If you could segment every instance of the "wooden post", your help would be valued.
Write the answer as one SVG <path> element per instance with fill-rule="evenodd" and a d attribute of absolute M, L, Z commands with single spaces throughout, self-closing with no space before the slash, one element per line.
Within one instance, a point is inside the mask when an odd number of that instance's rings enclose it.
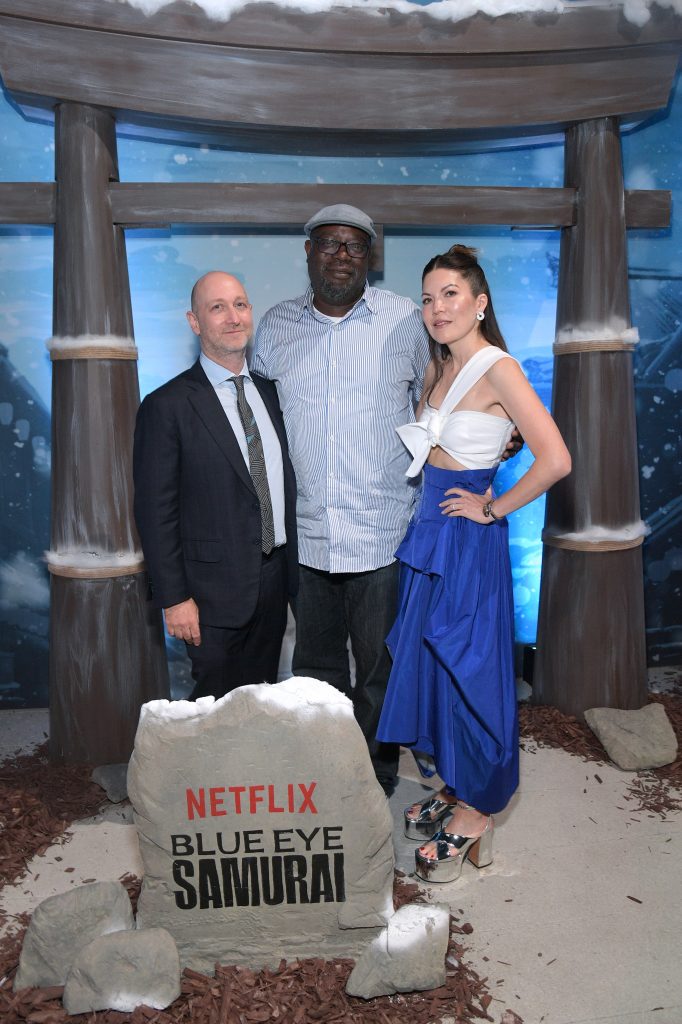
<path fill-rule="evenodd" d="M 147 603 L 144 568 L 132 517 L 132 439 L 139 392 L 123 229 L 113 226 L 108 195 L 109 182 L 117 178 L 115 123 L 110 113 L 80 104 L 64 103 L 56 111 L 56 206 L 54 276 L 54 337 L 49 345 L 53 362 L 52 411 L 52 527 L 48 564 L 51 574 L 50 655 L 50 748 L 53 759 L 100 764 L 126 762 L 131 752 L 141 703 L 168 695 L 168 676 L 161 619 Z"/>
<path fill-rule="evenodd" d="M 573 472 L 550 491 L 547 502 L 536 663 L 534 677 L 534 700 L 579 716 L 590 707 L 607 706 L 628 709 L 640 707 L 646 702 L 646 658 L 641 544 L 645 530 L 640 518 L 632 356 L 636 335 L 630 326 L 622 165 L 618 124 L 614 118 L 603 118 L 575 125 L 566 132 L 565 185 L 577 188 L 577 220 L 575 226 L 562 229 L 552 411 L 573 457 Z"/>

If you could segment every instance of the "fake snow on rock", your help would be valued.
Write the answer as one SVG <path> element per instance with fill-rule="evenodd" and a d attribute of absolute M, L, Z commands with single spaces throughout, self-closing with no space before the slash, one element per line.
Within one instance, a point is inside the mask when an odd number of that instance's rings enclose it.
<path fill-rule="evenodd" d="M 269 706 L 274 711 L 300 709 L 303 703 L 312 712 L 318 709 L 338 717 L 353 718 L 352 702 L 338 690 L 313 678 L 295 676 L 274 685 L 268 686 L 256 684 L 240 688 L 241 692 L 248 692 L 265 707 Z M 235 698 L 229 693 L 218 699 L 212 696 L 200 697 L 196 701 L 160 699 L 148 702 L 141 707 L 140 725 L 158 721 L 174 721 L 178 722 L 202 719 L 212 715 Z"/>
<path fill-rule="evenodd" d="M 348 9 L 378 15 L 392 11 L 402 14 L 425 14 L 437 20 L 456 22 L 481 14 L 492 17 L 514 14 L 562 13 L 572 8 L 583 7 L 621 7 L 626 20 L 640 28 L 649 21 L 654 4 L 682 14 L 682 0 L 623 0 L 613 3 L 604 3 L 599 0 L 573 0 L 566 2 L 559 0 L 434 0 L 425 6 L 412 0 L 195 0 L 195 4 L 203 9 L 207 16 L 216 20 L 226 21 L 249 6 L 255 6 L 262 3 L 309 14 L 328 13 L 333 10 Z M 153 15 L 163 8 L 172 4 L 176 0 L 113 0 L 118 3 L 124 2 L 148 15 Z"/>

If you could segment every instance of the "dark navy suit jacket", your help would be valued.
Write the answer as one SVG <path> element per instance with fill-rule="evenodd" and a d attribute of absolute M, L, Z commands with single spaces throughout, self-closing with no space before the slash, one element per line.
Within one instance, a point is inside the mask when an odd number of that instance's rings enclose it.
<path fill-rule="evenodd" d="M 260 508 L 251 477 L 238 443 L 214 389 L 198 361 L 192 367 L 147 396 L 139 407 L 135 432 L 133 468 L 135 485 L 134 515 L 142 543 L 154 606 L 164 609 L 192 597 L 198 605 L 200 624 L 237 628 L 244 625 L 253 615 L 258 595 L 262 559 Z M 295 593 L 298 572 L 295 515 L 296 485 L 275 385 L 256 374 L 251 374 L 281 443 L 284 470 L 285 516 L 290 594 Z"/>

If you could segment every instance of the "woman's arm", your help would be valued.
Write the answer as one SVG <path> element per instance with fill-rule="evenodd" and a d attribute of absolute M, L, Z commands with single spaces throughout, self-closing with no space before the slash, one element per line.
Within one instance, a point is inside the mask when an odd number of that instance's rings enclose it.
<path fill-rule="evenodd" d="M 557 481 L 571 471 L 571 456 L 554 421 L 525 377 L 519 365 L 514 360 L 504 359 L 495 364 L 488 373 L 487 378 L 498 402 L 517 426 L 534 457 L 534 462 L 516 484 L 494 501 L 492 510 L 499 519 L 524 506 L 546 491 Z M 446 514 L 466 517 L 484 525 L 493 521 L 482 512 L 488 498 L 455 488 L 445 492 L 446 500 L 440 504 Z"/>

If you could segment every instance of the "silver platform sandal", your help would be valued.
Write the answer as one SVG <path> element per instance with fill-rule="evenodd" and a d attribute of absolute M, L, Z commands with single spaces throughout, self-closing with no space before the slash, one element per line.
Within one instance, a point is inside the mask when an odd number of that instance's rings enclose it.
<path fill-rule="evenodd" d="M 462 836 L 440 830 L 432 837 L 436 845 L 436 858 L 430 858 L 423 855 L 419 849 L 415 852 L 416 863 L 415 874 L 425 881 L 441 883 L 454 882 L 460 877 L 464 860 L 468 858 L 473 865 L 480 869 L 492 863 L 493 818 L 489 815 L 483 832 L 477 837 Z"/>
<path fill-rule="evenodd" d="M 420 842 L 427 838 L 433 837 L 440 829 L 443 821 L 454 812 L 456 804 L 448 802 L 435 795 L 420 804 L 414 803 L 404 810 L 404 834 L 409 839 Z M 415 817 L 408 816 L 408 812 L 418 805 L 420 806 L 419 814 Z"/>

